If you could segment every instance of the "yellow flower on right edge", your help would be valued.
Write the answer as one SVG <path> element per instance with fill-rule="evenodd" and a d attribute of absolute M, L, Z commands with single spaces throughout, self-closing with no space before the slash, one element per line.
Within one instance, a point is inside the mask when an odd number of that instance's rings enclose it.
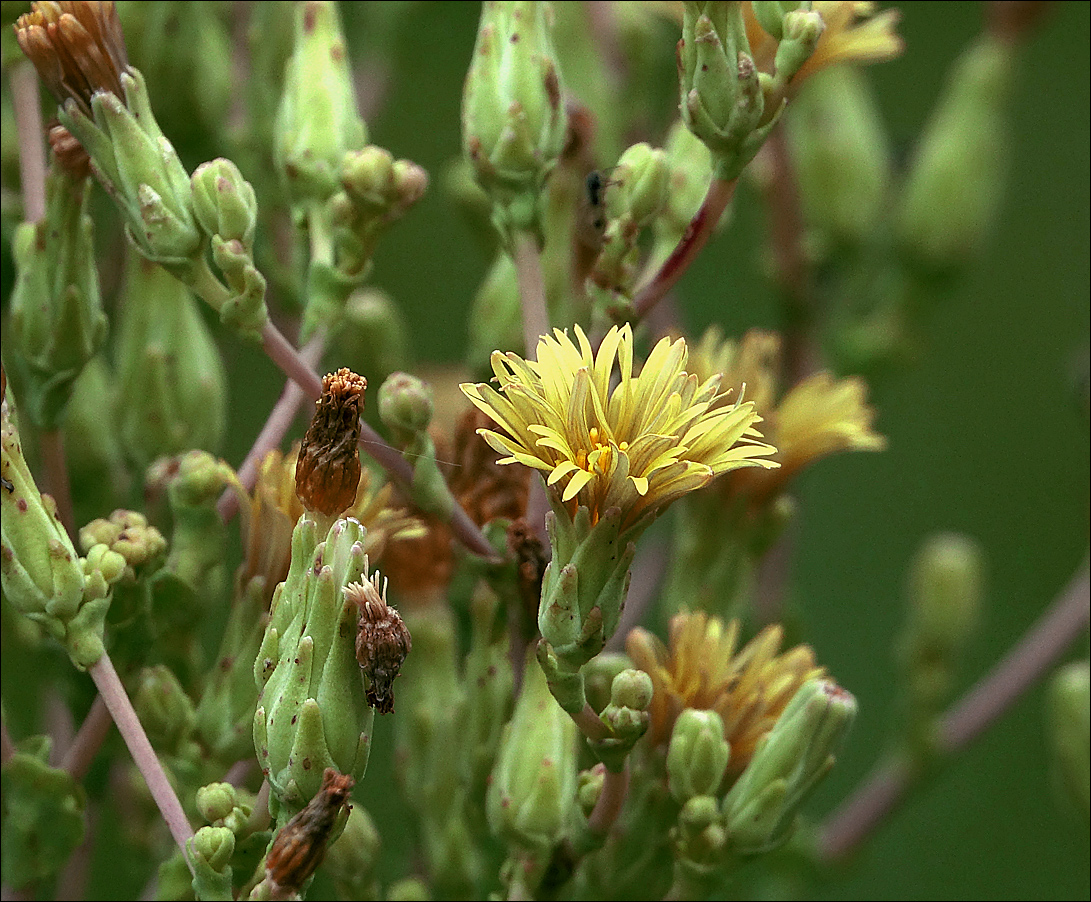
<path fill-rule="evenodd" d="M 867 384 L 858 377 L 836 379 L 826 370 L 810 375 L 781 395 L 778 387 L 781 347 L 778 334 L 751 329 L 740 341 L 725 340 L 720 330 L 713 326 L 693 349 L 690 366 L 701 379 L 720 372 L 723 386 L 741 391 L 765 420 L 767 440 L 777 449 L 773 457 L 781 466 L 776 470 L 729 474 L 720 486 L 732 495 L 749 495 L 753 502 L 769 500 L 782 491 L 801 469 L 828 455 L 845 451 L 874 451 L 886 448 L 886 438 L 872 429 L 875 411 L 867 402 Z"/>

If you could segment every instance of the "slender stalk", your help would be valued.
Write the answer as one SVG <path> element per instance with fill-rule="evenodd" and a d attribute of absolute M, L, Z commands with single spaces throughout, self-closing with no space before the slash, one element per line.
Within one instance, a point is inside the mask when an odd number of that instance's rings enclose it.
<path fill-rule="evenodd" d="M 19 137 L 19 161 L 25 221 L 35 223 L 45 217 L 45 189 L 46 157 L 43 136 L 43 122 L 41 112 L 38 79 L 32 63 L 28 60 L 22 59 L 12 67 L 10 79 L 17 132 Z"/>
<path fill-rule="evenodd" d="M 179 800 L 155 752 L 150 743 L 108 654 L 104 652 L 97 662 L 87 669 L 95 684 L 148 786 L 152 796 L 192 873 L 193 869 L 187 850 L 187 842 L 195 835 Z"/>
<path fill-rule="evenodd" d="M 245 489 L 252 490 L 256 480 L 258 466 L 268 452 L 278 446 L 291 425 L 305 397 L 304 392 L 295 381 L 288 379 L 279 398 L 237 473 L 240 482 Z M 311 367 L 316 366 L 322 355 L 325 344 L 325 333 L 318 334 L 300 350 L 300 355 Z M 238 494 L 230 489 L 225 489 L 217 504 L 217 511 L 226 523 L 238 509 Z"/>
<path fill-rule="evenodd" d="M 639 290 L 632 303 L 633 311 L 638 318 L 643 318 L 667 293 L 678 281 L 706 244 L 733 196 L 739 179 L 727 181 L 713 177 L 702 205 L 693 218 L 679 243 L 667 258 L 648 284 Z"/>
<path fill-rule="evenodd" d="M 76 538 L 75 517 L 64 445 L 63 432 L 59 429 L 50 429 L 41 431 L 39 436 L 45 479 L 51 495 L 56 503 L 58 517 L 70 537 Z"/>
<path fill-rule="evenodd" d="M 101 693 L 95 699 L 73 741 L 65 753 L 60 766 L 78 781 L 82 780 L 88 772 L 96 754 L 109 734 L 109 730 L 113 725 L 113 719 Z"/>
<path fill-rule="evenodd" d="M 1091 609 L 1091 585 L 1086 564 L 1026 634 L 977 684 L 938 719 L 937 750 L 943 756 L 953 755 L 971 743 L 1045 673 L 1088 626 Z M 861 785 L 829 819 L 819 832 L 818 856 L 827 863 L 841 862 L 854 852 L 895 809 L 921 775 L 921 769 L 901 754 L 892 754 L 881 760 Z"/>
<path fill-rule="evenodd" d="M 549 333 L 549 317 L 540 252 L 536 238 L 530 232 L 516 232 L 513 238 L 513 257 L 520 293 L 525 351 L 528 357 L 533 353 L 541 336 Z M 549 507 L 544 485 L 540 479 L 532 479 L 529 488 L 526 518 L 535 535 L 548 546 L 548 540 L 545 527 L 545 517 Z"/>
<path fill-rule="evenodd" d="M 629 763 L 626 759 L 622 771 L 616 773 L 609 770 L 605 771 L 603 787 L 598 800 L 588 819 L 588 829 L 601 836 L 609 832 L 620 815 L 629 788 Z"/>

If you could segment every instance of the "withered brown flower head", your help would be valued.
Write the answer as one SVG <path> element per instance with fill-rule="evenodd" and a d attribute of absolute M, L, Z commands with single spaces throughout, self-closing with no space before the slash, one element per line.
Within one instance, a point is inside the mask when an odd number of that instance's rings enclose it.
<path fill-rule="evenodd" d="M 344 590 L 346 598 L 358 606 L 360 614 L 356 644 L 357 659 L 368 680 L 366 694 L 367 702 L 381 714 L 390 713 L 394 711 L 394 697 L 392 685 L 411 647 L 411 636 L 397 610 L 387 604 L 384 584 L 380 592 L 380 575 L 374 572 L 370 580 L 349 584 Z"/>
<path fill-rule="evenodd" d="M 346 368 L 324 376 L 322 394 L 316 403 L 316 411 L 301 444 L 296 469 L 296 492 L 305 509 L 329 516 L 339 515 L 353 504 L 362 472 L 357 447 L 360 435 L 360 415 L 363 409 L 367 380 Z"/>
<path fill-rule="evenodd" d="M 342 810 L 348 802 L 355 783 L 353 777 L 341 774 L 330 766 L 325 770 L 321 789 L 301 811 L 291 819 L 277 835 L 266 857 L 266 879 L 275 898 L 288 898 L 301 890 L 306 881 L 315 871 L 325 856 L 329 837 Z"/>
<path fill-rule="evenodd" d="M 84 114 L 91 116 L 91 99 L 96 92 L 107 92 L 124 97 L 120 77 L 129 65 L 120 21 L 114 2 L 85 2 L 34 2 L 32 11 L 19 17 L 15 24 L 16 37 L 20 47 L 33 64 L 48 89 L 62 106 L 69 99 L 75 100 Z"/>

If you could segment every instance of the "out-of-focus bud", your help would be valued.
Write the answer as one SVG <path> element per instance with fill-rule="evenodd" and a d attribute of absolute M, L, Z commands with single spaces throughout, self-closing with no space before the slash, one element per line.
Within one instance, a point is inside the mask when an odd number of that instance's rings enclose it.
<path fill-rule="evenodd" d="M 341 898 L 351 899 L 380 898 L 377 870 L 382 839 L 372 819 L 362 805 L 351 806 L 343 831 L 338 839 L 328 845 L 323 871 L 333 883 Z"/>
<path fill-rule="evenodd" d="M 366 126 L 360 114 L 336 3 L 308 0 L 295 6 L 295 44 L 285 72 L 284 89 L 275 124 L 274 159 L 299 214 L 307 204 L 325 202 L 338 188 L 338 176 L 345 152 L 363 147 L 368 139 Z"/>
<path fill-rule="evenodd" d="M 196 716 L 193 704 L 173 672 L 164 665 L 142 668 L 137 678 L 133 701 L 134 707 L 148 734 L 149 739 L 156 748 L 171 754 L 178 754 L 190 739 L 196 725 Z"/>
<path fill-rule="evenodd" d="M 650 721 L 649 708 L 653 693 L 653 684 L 650 676 L 642 670 L 627 668 L 620 671 L 614 678 L 611 685 L 611 701 L 601 712 L 600 719 L 609 729 L 611 735 L 607 739 L 587 742 L 592 750 L 611 771 L 620 772 L 628 755 L 636 742 L 647 731 Z"/>
<path fill-rule="evenodd" d="M 971 538 L 957 534 L 938 534 L 929 538 L 916 553 L 910 568 L 908 582 L 909 611 L 906 624 L 898 644 L 898 655 L 905 676 L 910 734 L 917 740 L 930 742 L 933 720 L 948 701 L 963 649 L 976 626 L 984 592 L 984 563 L 980 547 Z M 927 746 L 918 750 L 927 753 Z"/>
<path fill-rule="evenodd" d="M 699 795 L 690 798 L 684 803 L 678 817 L 677 825 L 671 832 L 677 858 L 691 867 L 696 866 L 696 871 L 692 876 L 699 877 L 708 867 L 724 860 L 724 854 L 728 848 L 729 836 L 724 817 L 715 798 L 708 795 Z"/>
<path fill-rule="evenodd" d="M 401 308 L 386 294 L 376 287 L 369 286 L 353 292 L 348 299 L 340 321 L 340 327 L 333 337 L 333 343 L 339 359 L 345 360 L 355 372 L 370 372 L 380 385 L 389 374 L 404 367 L 407 361 L 408 351 L 407 325 Z"/>
<path fill-rule="evenodd" d="M 1003 190 L 1008 150 L 1006 112 L 1013 84 L 1013 47 L 1008 43 L 984 36 L 957 60 L 945 90 L 930 119 L 909 170 L 897 216 L 897 237 L 910 260 L 928 271 L 944 273 L 965 265 L 982 243 L 995 220 Z"/>
<path fill-rule="evenodd" d="M 242 175 L 237 166 L 229 160 L 222 157 L 198 166 L 191 177 L 194 213 L 201 228 L 210 236 L 217 236 L 223 241 L 240 241 L 247 252 L 252 250 L 257 217 L 257 202 L 253 187 Z"/>
<path fill-rule="evenodd" d="M 46 736 L 32 736 L 22 741 L 10 756 L 6 752 L 2 770 L 4 818 L 3 871 L 5 884 L 16 889 L 29 888 L 36 882 L 52 879 L 83 839 L 86 827 L 84 814 L 86 798 L 82 785 L 66 771 L 48 764 L 52 741 Z"/>
<path fill-rule="evenodd" d="M 755 18 L 762 28 L 778 42 L 784 38 L 784 19 L 787 14 L 799 8 L 803 4 L 789 0 L 756 0 L 752 4 L 752 10 Z"/>
<path fill-rule="evenodd" d="M 577 798 L 580 809 L 585 817 L 589 817 L 597 804 L 605 782 L 606 766 L 600 762 L 591 768 L 580 772 L 577 787 Z"/>
<path fill-rule="evenodd" d="M 521 301 L 516 270 L 510 255 L 501 250 L 496 256 L 476 291 L 472 303 L 466 361 L 474 366 L 480 366 L 480 361 L 487 360 L 496 348 L 524 348 L 524 338 L 522 334 Z"/>
<path fill-rule="evenodd" d="M 798 807 L 833 765 L 835 753 L 855 717 L 856 703 L 852 695 L 829 680 L 817 679 L 807 682 L 798 690 L 770 732 L 761 739 L 750 763 L 723 800 L 724 821 L 732 848 L 741 854 L 754 854 L 773 847 L 787 837 L 794 823 Z"/>
<path fill-rule="evenodd" d="M 724 739 L 723 719 L 714 711 L 686 708 L 675 722 L 669 746 L 666 764 L 671 794 L 683 804 L 695 796 L 715 796 L 723 779 L 730 753 L 729 743 Z"/>
<path fill-rule="evenodd" d="M 345 367 L 324 377 L 322 395 L 316 402 L 315 413 L 301 444 L 296 467 L 296 493 L 307 511 L 316 511 L 327 517 L 333 517 L 348 509 L 355 500 L 361 474 L 358 446 L 361 426 L 360 421 L 367 381 Z"/>
<path fill-rule="evenodd" d="M 552 9 L 544 2 L 487 2 L 483 6 L 473 55 L 464 87 L 462 113 L 463 150 L 475 168 L 477 179 L 493 201 L 493 219 L 503 235 L 515 230 L 539 231 L 539 195 L 563 148 L 567 122 L 560 76 L 552 36 Z"/>
<path fill-rule="evenodd" d="M 407 444 L 428 428 L 434 411 L 433 394 L 430 386 L 419 378 L 403 372 L 395 372 L 381 385 L 379 393 L 379 410 L 382 421 L 395 435 L 396 441 L 402 445 Z"/>
<path fill-rule="evenodd" d="M 807 221 L 820 235 L 828 234 L 835 242 L 858 246 L 872 239 L 877 224 L 888 211 L 892 166 L 889 145 L 875 101 L 862 74 L 851 66 L 835 66 L 814 76 L 793 102 L 792 112 L 784 121 Z"/>
<path fill-rule="evenodd" d="M 346 597 L 345 586 L 368 579 L 363 527 L 355 520 L 338 520 L 322 534 L 313 519 L 303 516 L 293 532 L 291 566 L 287 579 L 278 587 L 272 601 L 270 620 L 254 665 L 254 678 L 259 691 L 258 706 L 254 718 L 254 740 L 259 762 L 272 787 L 271 805 L 280 821 L 300 810 L 320 789 L 323 771 L 330 767 L 357 780 L 363 777 L 369 753 L 374 711 L 369 702 L 355 651 L 360 615 L 358 604 Z"/>
<path fill-rule="evenodd" d="M 527 655 L 523 686 L 510 723 L 505 727 L 499 753 L 486 797 L 486 813 L 492 832 L 510 842 L 534 849 L 551 846 L 562 833 L 575 803 L 578 779 L 575 723 L 558 705 L 551 695 L 543 673 L 532 655 Z"/>
<path fill-rule="evenodd" d="M 716 176 L 724 181 L 736 178 L 760 148 L 779 113 L 779 108 L 766 113 L 761 81 L 750 51 L 740 2 L 684 2 L 683 7 L 683 27 L 678 56 L 682 119 L 689 129 L 707 145 L 713 156 Z"/>
<path fill-rule="evenodd" d="M 1089 761 L 1091 757 L 1089 719 L 1091 687 L 1091 670 L 1087 659 L 1071 663 L 1059 669 L 1050 682 L 1048 700 L 1051 735 L 1056 771 L 1056 782 L 1061 795 L 1068 798 L 1086 819 L 1091 809 L 1091 790 Z"/>
<path fill-rule="evenodd" d="M 215 451 L 221 443 L 226 426 L 226 374 L 218 348 L 191 292 L 161 267 L 135 257 L 130 262 L 123 298 L 115 357 L 118 382 L 118 427 L 126 450 L 139 467 L 144 468 L 157 457 L 176 454 L 197 448 Z"/>
<path fill-rule="evenodd" d="M 73 391 L 73 382 L 106 339 L 107 321 L 102 306 L 94 254 L 91 218 L 86 214 L 89 182 L 72 177 L 54 164 L 46 178 L 46 216 L 38 223 L 24 223 L 17 228 L 12 249 L 18 273 L 11 300 L 11 324 L 14 347 L 25 370 L 24 389 L 27 400 L 26 413 L 39 428 L 56 429 L 60 425 Z"/>

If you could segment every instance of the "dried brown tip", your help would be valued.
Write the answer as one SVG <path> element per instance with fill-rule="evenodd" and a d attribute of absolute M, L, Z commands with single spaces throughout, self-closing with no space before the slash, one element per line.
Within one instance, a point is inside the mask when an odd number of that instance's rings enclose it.
<path fill-rule="evenodd" d="M 381 594 L 377 585 L 377 576 L 372 579 L 348 585 L 344 590 L 346 598 L 358 606 L 360 614 L 356 644 L 356 657 L 368 680 L 366 694 L 367 702 L 381 714 L 390 713 L 394 711 L 394 697 L 392 685 L 411 647 L 411 636 L 397 610 L 387 604 L 384 589 Z"/>
<path fill-rule="evenodd" d="M 87 178 L 90 174 L 90 157 L 76 138 L 63 125 L 55 124 L 49 128 L 48 139 L 54 158 L 59 166 L 73 177 L 79 179 Z"/>
<path fill-rule="evenodd" d="M 107 92 L 124 97 L 120 77 L 129 65 L 119 17 L 113 2 L 35 2 L 31 12 L 19 17 L 15 24 L 16 37 L 20 47 L 33 64 L 47 87 L 61 105 L 70 99 L 75 100 L 85 114 L 91 116 L 91 99 L 96 92 Z"/>
<path fill-rule="evenodd" d="M 324 376 L 322 395 L 316 403 L 316 411 L 300 447 L 295 474 L 297 496 L 305 508 L 329 516 L 335 516 L 347 510 L 354 502 L 361 475 L 358 447 L 360 432 L 360 415 L 363 409 L 367 380 L 345 368 Z"/>
<path fill-rule="evenodd" d="M 274 898 L 288 898 L 300 891 L 306 881 L 315 871 L 324 858 L 330 834 L 344 806 L 348 803 L 355 781 L 351 776 L 341 774 L 331 766 L 325 770 L 321 789 L 311 800 L 277 835 L 266 857 L 266 878 Z"/>

